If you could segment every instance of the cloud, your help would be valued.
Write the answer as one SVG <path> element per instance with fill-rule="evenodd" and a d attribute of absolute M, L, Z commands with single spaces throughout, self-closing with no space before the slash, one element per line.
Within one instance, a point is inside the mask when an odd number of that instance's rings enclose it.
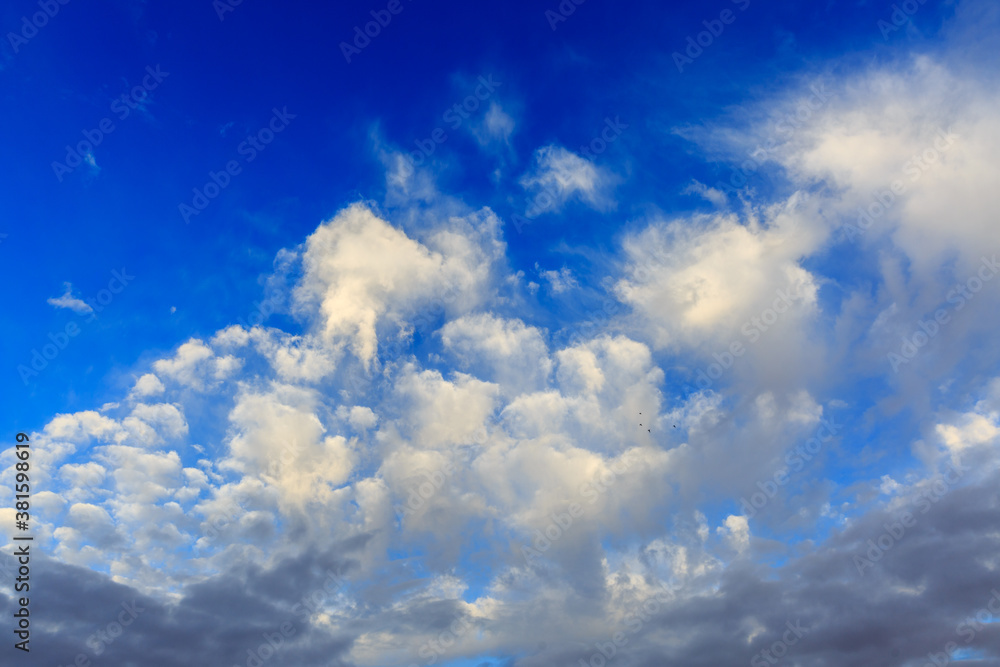
<path fill-rule="evenodd" d="M 681 192 L 685 194 L 696 194 L 720 208 L 726 207 L 728 201 L 724 192 L 718 189 L 709 187 L 696 180 L 694 180 Z"/>
<path fill-rule="evenodd" d="M 49 298 L 46 302 L 57 308 L 65 308 L 70 309 L 79 314 L 85 314 L 93 312 L 92 307 L 82 300 L 72 296 L 72 285 L 68 282 L 64 284 L 65 291 L 63 295 L 59 297 Z"/>
<path fill-rule="evenodd" d="M 535 194 L 538 209 L 542 211 L 558 211 L 570 198 L 578 198 L 592 208 L 602 211 L 613 209 L 616 204 L 611 197 L 610 192 L 617 180 L 610 172 L 560 146 L 548 145 L 536 150 L 534 157 L 535 165 L 533 169 L 521 177 L 520 184 L 526 190 Z"/>
<path fill-rule="evenodd" d="M 512 117 L 506 113 L 500 105 L 494 101 L 490 103 L 489 108 L 483 117 L 483 122 L 472 130 L 477 140 L 481 146 L 488 146 L 494 143 L 509 145 L 511 136 L 514 131 L 515 123 Z"/>
<path fill-rule="evenodd" d="M 363 205 L 357 204 L 344 210 L 309 236 L 303 256 L 303 279 L 294 291 L 295 304 L 301 313 L 318 307 L 317 332 L 326 343 L 337 349 L 347 346 L 368 368 L 374 362 L 379 345 L 379 329 L 386 333 L 400 330 L 406 317 L 421 309 L 438 303 L 446 310 L 469 307 L 483 299 L 490 290 L 491 268 L 502 248 L 497 239 L 498 222 L 492 214 L 484 213 L 477 221 L 483 224 L 474 233 L 469 221 L 454 218 L 449 225 L 431 234 L 421 243 L 388 224 Z"/>
<path fill-rule="evenodd" d="M 557 271 L 551 270 L 539 271 L 539 276 L 549 284 L 551 291 L 555 294 L 559 294 L 570 290 L 578 286 L 578 282 L 567 267 L 563 267 Z M 536 270 L 538 266 L 536 262 Z"/>
<path fill-rule="evenodd" d="M 241 361 L 233 355 L 216 356 L 213 350 L 200 339 L 192 339 L 178 347 L 173 359 L 162 359 L 155 362 L 152 367 L 159 375 L 178 384 L 183 387 L 203 391 L 232 375 L 239 368 Z"/>
<path fill-rule="evenodd" d="M 129 396 L 134 399 L 143 398 L 160 395 L 165 392 L 165 387 L 156 375 L 151 373 L 145 373 L 138 379 L 130 392 Z"/>
<path fill-rule="evenodd" d="M 768 151 L 768 165 L 788 177 L 768 197 L 744 190 L 739 207 L 725 208 L 716 189 L 695 182 L 690 189 L 720 207 L 711 213 L 658 213 L 638 201 L 608 250 L 587 257 L 605 270 L 617 309 L 562 344 L 545 328 L 576 323 L 576 304 L 537 308 L 520 275 L 509 269 L 500 218 L 441 195 L 412 173 L 400 181 L 387 152 L 387 203 L 347 205 L 277 260 L 270 285 L 289 298 L 295 328 L 231 325 L 142 363 L 126 399 L 52 418 L 32 439 L 32 481 L 44 490 L 37 495 L 38 601 L 52 622 L 37 626 L 38 660 L 66 664 L 129 603 L 144 611 L 103 656 L 112 664 L 171 665 L 244 661 L 287 621 L 296 629 L 274 656 L 282 665 L 384 665 L 496 658 L 522 667 L 585 662 L 619 636 L 618 664 L 766 664 L 766 654 L 809 666 L 918 664 L 964 638 L 989 661 L 998 656 L 991 624 L 967 622 L 991 600 L 1000 562 L 1000 379 L 996 378 L 996 295 L 986 283 L 930 335 L 926 325 L 958 280 L 969 281 L 986 246 L 995 109 L 993 89 L 947 63 L 917 60 L 840 74 L 828 101 Z M 538 153 L 526 189 L 609 210 L 609 175 L 551 145 Z M 944 121 L 960 137 L 860 239 L 846 241 L 839 231 Z M 592 296 L 587 270 L 575 264 L 539 274 L 561 301 Z M 9 537 L 14 525 L 14 453 L 0 452 L 0 529 Z M 885 362 L 885 353 L 918 330 L 927 338 L 898 377 Z M 729 127 L 711 140 L 753 148 L 772 128 Z M 745 111 L 750 119 L 787 117 L 785 98 Z M 739 513 L 744 498 L 767 498 L 754 512 Z M 344 583 L 325 588 L 331 570 L 345 574 Z M 2 612 L 16 608 L 5 593 Z"/>

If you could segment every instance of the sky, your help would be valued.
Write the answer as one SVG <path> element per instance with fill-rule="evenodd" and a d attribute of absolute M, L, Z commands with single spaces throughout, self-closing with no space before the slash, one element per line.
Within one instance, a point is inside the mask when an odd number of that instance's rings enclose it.
<path fill-rule="evenodd" d="M 589 0 L 447 4 L 421 0 L 327 3 L 202 0 L 169 4 L 134 0 L 12 0 L 0 6 L 0 178 L 4 380 L 0 458 L 0 616 L 5 617 L 2 664 L 61 666 L 531 667 L 1000 665 L 1000 239 L 995 211 L 1000 210 L 1000 6 L 988 0 L 658 3 Z M 28 527 L 18 527 L 18 476 L 18 452 L 29 451 Z M 30 652 L 15 647 L 15 612 L 30 608 Z M 16 592 L 19 551 L 30 534 L 30 590 Z"/>

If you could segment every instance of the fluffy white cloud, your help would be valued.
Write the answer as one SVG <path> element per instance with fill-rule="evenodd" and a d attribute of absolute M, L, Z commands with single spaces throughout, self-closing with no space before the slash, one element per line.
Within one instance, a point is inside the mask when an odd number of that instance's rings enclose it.
<path fill-rule="evenodd" d="M 295 300 L 300 313 L 319 308 L 318 330 L 328 343 L 337 347 L 346 345 L 368 368 L 378 352 L 378 328 L 403 328 L 405 318 L 424 308 L 438 307 L 446 310 L 470 306 L 482 299 L 489 286 L 491 268 L 503 246 L 496 241 L 497 220 L 490 214 L 478 216 L 479 232 L 475 231 L 470 220 L 454 219 L 427 235 L 423 243 L 409 237 L 360 204 L 355 204 L 322 225 L 308 238 L 303 256 L 303 278 L 295 290 Z"/>
<path fill-rule="evenodd" d="M 180 346 L 172 359 L 162 359 L 154 362 L 153 367 L 159 375 L 187 388 L 203 391 L 215 386 L 221 381 L 231 377 L 239 368 L 242 362 L 234 355 L 217 356 L 209 346 L 199 339 L 191 339 Z"/>
<path fill-rule="evenodd" d="M 491 314 L 480 313 L 475 315 L 469 315 L 450 321 L 441 328 L 440 334 L 444 347 L 455 354 L 464 368 L 474 369 L 479 376 L 497 383 L 504 392 L 514 391 L 518 393 L 543 388 L 554 366 L 541 330 L 525 325 L 521 320 L 506 320 Z"/>
<path fill-rule="evenodd" d="M 151 373 L 145 373 L 138 379 L 130 392 L 130 398 L 139 399 L 148 397 L 161 395 L 165 391 L 165 387 L 156 375 Z"/>

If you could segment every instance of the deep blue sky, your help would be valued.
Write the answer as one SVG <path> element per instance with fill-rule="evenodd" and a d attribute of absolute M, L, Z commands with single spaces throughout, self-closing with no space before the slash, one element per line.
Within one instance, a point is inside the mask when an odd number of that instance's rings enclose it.
<path fill-rule="evenodd" d="M 629 169 L 620 219 L 655 206 L 667 212 L 697 208 L 698 202 L 676 191 L 693 177 L 710 184 L 728 178 L 730 165 L 710 161 L 669 130 L 677 126 L 699 124 L 750 103 L 832 53 L 866 50 L 874 57 L 890 48 L 874 24 L 888 14 L 881 4 L 754 2 L 741 12 L 738 4 L 638 3 L 626 6 L 587 1 L 553 31 L 539 3 L 465 4 L 404 3 L 402 12 L 348 65 L 338 47 L 377 7 L 359 3 L 242 3 L 220 21 L 210 2 L 165 4 L 123 2 L 69 3 L 17 53 L 3 40 L 2 196 L 6 211 L 3 269 L 11 289 L 3 333 L 12 390 L 4 404 L 5 421 L 18 429 L 35 427 L 47 414 L 82 408 L 79 397 L 92 397 L 140 358 L 249 315 L 260 293 L 255 277 L 269 272 L 276 249 L 293 245 L 344 203 L 360 198 L 382 199 L 383 169 L 371 150 L 373 128 L 389 146 L 410 150 L 439 126 L 450 133 L 440 148 L 440 189 L 490 205 L 507 220 L 521 201 L 491 183 L 468 133 L 450 132 L 440 114 L 472 92 L 478 75 L 492 74 L 500 83 L 495 100 L 520 112 L 513 146 L 522 157 L 541 144 L 557 142 L 573 149 L 594 137 L 607 117 L 620 117 L 630 128 L 597 160 Z M 45 304 L 69 280 L 82 296 L 95 295 L 122 265 L 138 276 L 116 306 L 91 323 L 54 364 L 24 387 L 15 369 L 74 315 Z M 623 228 L 582 209 L 572 225 L 556 230 L 539 223 L 507 237 L 512 264 L 521 270 L 546 261 L 558 241 L 606 246 Z M 236 155 L 239 142 L 269 121 L 273 107 L 288 108 L 296 120 L 188 226 L 176 209 Z M 82 166 L 58 181 L 51 165 L 106 117 L 116 126 L 94 151 L 99 175 Z M 669 56 L 727 7 L 738 17 L 682 75 Z M 121 121 L 109 106 L 157 64 L 168 74 L 143 108 Z M 6 32 L 36 7 L 32 2 L 5 3 L 0 20 Z M 917 27 L 937 25 L 950 9 L 926 5 L 914 19 Z M 911 40 L 899 31 L 890 40 Z"/>
<path fill-rule="evenodd" d="M 114 650 L 121 666 L 153 645 L 159 665 L 235 660 L 335 563 L 352 571 L 351 590 L 303 627 L 293 664 L 410 665 L 425 641 L 458 616 L 476 619 L 482 632 L 440 655 L 440 664 L 537 666 L 585 661 L 658 582 L 684 589 L 617 658 L 620 665 L 752 663 L 801 613 L 816 633 L 796 649 L 803 665 L 909 664 L 946 645 L 960 617 L 985 604 L 996 571 L 997 445 L 1000 440 L 1000 351 L 995 344 L 1000 281 L 980 280 L 996 247 L 999 8 L 987 0 L 795 3 L 770 1 L 438 3 L 408 0 L 348 63 L 341 46 L 392 3 L 68 1 L 38 30 L 22 26 L 42 5 L 16 0 L 0 6 L 0 239 L 5 432 L 30 432 L 38 447 L 39 565 L 108 604 L 137 594 L 156 612 Z M 960 458 L 975 464 L 881 565 L 866 575 L 855 557 Z M 538 563 L 523 560 L 521 548 L 626 453 L 638 461 Z M 46 658 L 70 662 L 99 613 L 59 607 Z M 830 419 L 837 429 L 757 513 L 746 507 Z M 412 517 L 394 514 L 426 471 L 456 468 Z M 219 506 L 250 488 L 256 493 L 222 536 L 205 537 Z M 1000 655 L 995 637 L 984 630 L 969 654 L 946 649 L 952 659 Z M 414 172 L 399 168 L 422 145 L 435 149 Z M 94 318 L 86 304 L 114 286 L 116 293 Z M 443 311 L 432 303 L 455 282 L 464 287 Z M 870 228 L 857 232 L 858 211 L 881 205 Z M 266 297 L 276 310 L 261 327 L 251 316 Z M 591 156 L 584 147 L 612 129 L 615 139 Z M 197 216 L 188 208 L 213 187 L 219 191 Z M 743 182 L 733 177 L 766 144 Z M 539 192 L 552 195 L 553 207 L 536 212 Z M 476 105 L 455 127 L 454 106 Z M 45 349 L 55 357 L 29 371 Z"/>

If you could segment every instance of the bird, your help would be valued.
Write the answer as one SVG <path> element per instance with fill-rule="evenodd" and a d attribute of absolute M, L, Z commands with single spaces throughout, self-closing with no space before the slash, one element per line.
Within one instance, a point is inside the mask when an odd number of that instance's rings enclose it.
<path fill-rule="evenodd" d="M 647 429 L 647 432 L 651 432 L 650 429 Z"/>
<path fill-rule="evenodd" d="M 673 428 L 676 428 L 676 425 L 673 425 Z"/>

